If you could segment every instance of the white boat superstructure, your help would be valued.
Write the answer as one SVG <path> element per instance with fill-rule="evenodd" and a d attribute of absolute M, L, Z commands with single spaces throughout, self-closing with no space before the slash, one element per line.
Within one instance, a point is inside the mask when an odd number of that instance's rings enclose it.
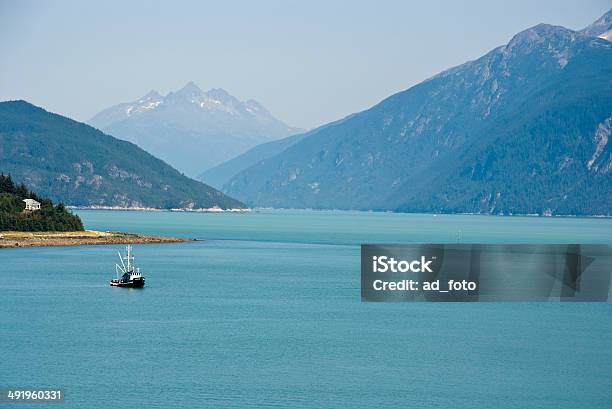
<path fill-rule="evenodd" d="M 110 286 L 131 287 L 144 287 L 144 278 L 141 273 L 139 268 L 135 267 L 135 263 L 131 244 L 126 247 L 126 254 L 124 257 L 119 251 L 118 253 L 121 265 L 117 264 L 115 266 L 116 274 L 117 278 L 110 281 Z"/>

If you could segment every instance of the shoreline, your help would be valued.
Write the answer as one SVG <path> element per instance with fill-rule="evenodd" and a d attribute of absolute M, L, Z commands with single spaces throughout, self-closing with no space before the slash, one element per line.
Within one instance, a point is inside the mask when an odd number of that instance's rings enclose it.
<path fill-rule="evenodd" d="M 252 210 L 249 208 L 238 208 L 222 209 L 217 207 L 209 208 L 171 208 L 167 209 L 144 207 L 130 207 L 108 206 L 66 206 L 67 209 L 72 210 L 100 210 L 123 211 L 161 212 L 176 212 L 199 213 L 246 213 Z"/>
<path fill-rule="evenodd" d="M 92 206 L 88 207 L 80 206 L 66 206 L 67 209 L 81 211 L 100 210 L 107 211 L 160 212 L 193 213 L 257 213 L 263 211 L 301 211 L 324 212 L 354 212 L 365 213 L 388 214 L 413 215 L 446 216 L 480 216 L 484 217 L 521 218 L 543 218 L 552 219 L 556 218 L 560 219 L 564 218 L 597 219 L 612 219 L 612 214 L 593 215 L 571 214 L 523 214 L 517 213 L 497 214 L 460 212 L 454 213 L 416 212 L 404 212 L 388 210 L 383 210 L 337 209 L 299 208 L 281 208 L 259 207 L 240 209 L 167 209 L 136 207 L 130 207 Z"/>
<path fill-rule="evenodd" d="M 10 231 L 0 232 L 0 248 L 40 247 L 57 246 L 103 245 L 122 244 L 153 244 L 170 243 L 191 242 L 196 240 L 192 239 L 160 236 L 151 236 L 131 233 L 115 232 L 103 232 L 91 230 L 84 231 L 62 232 L 26 232 Z"/>

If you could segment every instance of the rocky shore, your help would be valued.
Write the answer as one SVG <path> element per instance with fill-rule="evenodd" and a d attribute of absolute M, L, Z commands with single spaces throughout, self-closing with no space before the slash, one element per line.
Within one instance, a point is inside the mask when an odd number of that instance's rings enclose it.
<path fill-rule="evenodd" d="M 102 232 L 90 230 L 85 231 L 65 232 L 0 232 L 0 248 L 29 247 L 52 246 L 104 245 L 113 244 L 140 244 L 169 243 L 186 242 L 193 241 L 192 239 L 158 236 L 149 236 L 136 234 L 117 232 Z"/>

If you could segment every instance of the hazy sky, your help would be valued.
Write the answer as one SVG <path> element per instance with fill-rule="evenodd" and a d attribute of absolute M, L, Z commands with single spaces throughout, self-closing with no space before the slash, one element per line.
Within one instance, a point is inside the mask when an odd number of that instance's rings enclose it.
<path fill-rule="evenodd" d="M 454 1 L 369 1 L 189 1 L 48 1 L 0 0 L 0 100 L 24 99 L 58 113 L 83 121 L 109 105 L 134 100 L 154 88 L 164 94 L 192 80 L 203 89 L 222 87 L 240 99 L 255 98 L 280 119 L 292 125 L 310 128 L 367 108 L 392 94 L 405 89 L 447 68 L 478 57 L 495 47 L 506 43 L 515 33 L 541 22 L 579 29 L 598 18 L 610 7 L 610 1 L 472 1 L 466 6 Z"/>

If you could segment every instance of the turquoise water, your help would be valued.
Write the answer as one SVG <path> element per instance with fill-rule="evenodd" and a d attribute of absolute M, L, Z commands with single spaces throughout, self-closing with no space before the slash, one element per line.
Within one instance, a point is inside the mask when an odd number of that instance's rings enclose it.
<path fill-rule="evenodd" d="M 119 246 L 92 246 L 0 250 L 0 387 L 64 387 L 66 400 L 61 408 L 280 407 L 396 408 L 401 407 L 478 407 L 557 408 L 610 407 L 612 403 L 612 308 L 610 303 L 398 303 L 394 304 L 360 303 L 358 245 L 363 242 L 556 242 L 609 243 L 612 239 L 612 219 L 598 219 L 412 215 L 348 212 L 270 211 L 247 214 L 215 214 L 79 211 L 88 228 L 172 235 L 203 239 L 194 243 L 134 246 L 138 262 L 146 273 L 147 287 L 141 291 L 108 287 Z"/>

